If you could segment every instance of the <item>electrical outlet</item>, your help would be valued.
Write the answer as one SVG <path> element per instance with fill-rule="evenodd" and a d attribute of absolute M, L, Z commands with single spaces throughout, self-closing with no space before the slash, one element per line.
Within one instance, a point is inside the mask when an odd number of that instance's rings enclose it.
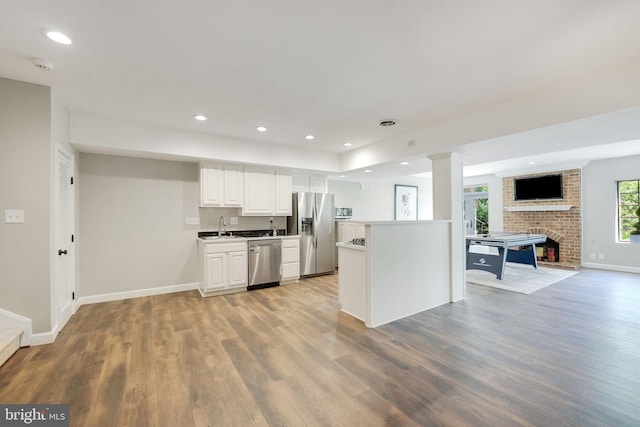
<path fill-rule="evenodd" d="M 603 260 L 605 258 L 603 253 L 599 253 L 598 255 L 598 259 Z"/>
<path fill-rule="evenodd" d="M 5 210 L 5 223 L 9 224 L 12 223 L 24 223 L 24 210 L 20 210 L 9 209 Z"/>
<path fill-rule="evenodd" d="M 238 217 L 236 217 L 232 216 L 231 218 L 230 216 L 230 225 L 237 225 L 238 223 Z"/>
<path fill-rule="evenodd" d="M 199 217 L 185 217 L 185 225 L 198 225 L 200 224 Z"/>
<path fill-rule="evenodd" d="M 594 253 L 590 253 L 590 259 L 596 259 L 596 254 Z"/>

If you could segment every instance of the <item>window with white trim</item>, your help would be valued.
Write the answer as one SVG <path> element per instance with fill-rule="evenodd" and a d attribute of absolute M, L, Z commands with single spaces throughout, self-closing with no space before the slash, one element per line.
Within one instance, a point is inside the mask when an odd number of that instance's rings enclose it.
<path fill-rule="evenodd" d="M 632 224 L 638 220 L 635 214 L 635 211 L 638 207 L 640 203 L 640 180 L 626 180 L 624 181 L 617 181 L 618 202 L 618 241 L 624 242 L 628 242 L 630 233 L 632 229 Z"/>

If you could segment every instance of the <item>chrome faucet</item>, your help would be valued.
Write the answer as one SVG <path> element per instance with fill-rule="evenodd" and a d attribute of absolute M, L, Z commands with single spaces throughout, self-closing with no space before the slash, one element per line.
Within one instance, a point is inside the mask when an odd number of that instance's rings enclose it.
<path fill-rule="evenodd" d="M 221 221 L 222 223 L 222 227 L 226 227 L 227 225 L 226 221 L 224 217 L 225 216 L 220 216 L 218 223 L 218 236 L 222 235 L 221 234 Z"/>

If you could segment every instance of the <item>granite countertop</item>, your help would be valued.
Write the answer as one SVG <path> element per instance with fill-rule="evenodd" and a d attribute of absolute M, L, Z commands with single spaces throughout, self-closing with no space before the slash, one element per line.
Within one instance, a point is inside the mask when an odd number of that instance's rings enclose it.
<path fill-rule="evenodd" d="M 217 231 L 212 231 L 198 232 L 198 240 L 205 242 L 228 242 L 237 241 L 241 242 L 251 240 L 285 239 L 290 238 L 299 238 L 299 235 L 286 235 L 285 230 L 283 229 L 277 229 L 275 237 L 273 234 L 273 230 L 231 230 L 223 233 L 221 237 Z"/>

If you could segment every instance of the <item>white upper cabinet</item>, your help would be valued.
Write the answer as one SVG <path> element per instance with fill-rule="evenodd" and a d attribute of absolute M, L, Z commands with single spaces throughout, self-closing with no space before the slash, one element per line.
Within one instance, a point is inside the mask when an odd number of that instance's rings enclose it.
<path fill-rule="evenodd" d="M 223 203 L 223 194 L 224 190 L 223 185 L 223 172 L 221 168 L 213 167 L 213 165 L 202 163 L 200 167 L 200 179 L 201 201 L 201 206 L 221 206 Z"/>
<path fill-rule="evenodd" d="M 245 170 L 240 166 L 202 162 L 200 168 L 201 207 L 241 207 L 243 216 L 286 216 L 292 214 L 292 178 L 290 174 L 286 174 L 267 169 L 251 169 Z"/>
<path fill-rule="evenodd" d="M 309 175 L 309 192 L 327 193 L 327 177 L 318 175 Z"/>
<path fill-rule="evenodd" d="M 242 211 L 242 215 L 273 215 L 275 208 L 275 172 L 270 172 L 252 171 L 246 170 L 244 180 L 244 203 Z"/>
<path fill-rule="evenodd" d="M 292 215 L 292 177 L 288 175 L 284 175 L 276 173 L 276 198 L 275 215 L 285 216 Z"/>
<path fill-rule="evenodd" d="M 232 166 L 225 166 L 203 162 L 200 167 L 201 206 L 206 207 L 241 207 L 243 203 L 243 196 L 244 188 L 243 183 L 244 175 L 240 167 Z"/>
<path fill-rule="evenodd" d="M 241 167 L 234 166 L 225 166 L 224 171 L 224 193 L 223 198 L 224 202 L 224 206 L 235 207 L 239 207 L 243 206 L 244 184 L 244 173 Z"/>
<path fill-rule="evenodd" d="M 294 175 L 292 179 L 293 181 L 292 187 L 292 192 L 310 192 L 327 193 L 327 177 L 320 175 Z"/>
<path fill-rule="evenodd" d="M 292 211 L 292 179 L 290 175 L 281 174 L 274 171 L 245 170 L 244 190 L 244 201 L 242 215 L 248 216 L 253 215 L 267 215 L 282 216 L 291 215 Z"/>

